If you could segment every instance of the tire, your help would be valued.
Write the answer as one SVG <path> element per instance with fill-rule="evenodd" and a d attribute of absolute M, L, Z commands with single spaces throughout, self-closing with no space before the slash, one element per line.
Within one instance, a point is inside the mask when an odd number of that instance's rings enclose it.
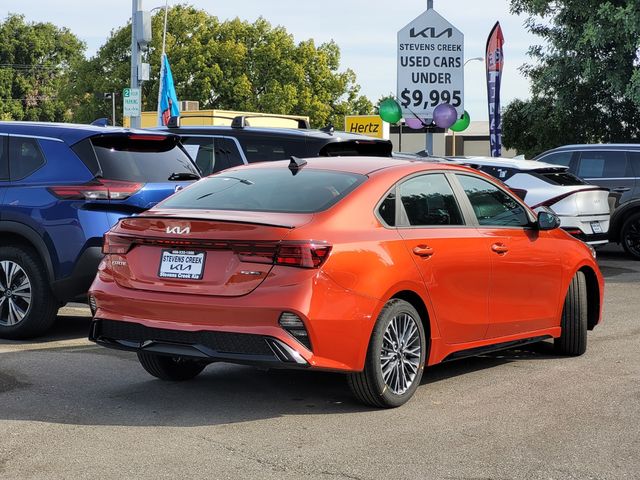
<path fill-rule="evenodd" d="M 561 337 L 554 339 L 554 344 L 556 352 L 563 355 L 572 356 L 579 356 L 585 353 L 587 344 L 588 309 L 588 305 L 586 281 L 584 273 L 579 271 L 573 278 L 570 285 L 565 299 L 561 322 Z"/>
<path fill-rule="evenodd" d="M 620 239 L 625 252 L 635 260 L 640 260 L 640 213 L 636 213 L 631 215 L 624 223 L 621 230 Z"/>
<path fill-rule="evenodd" d="M 0 338 L 11 339 L 23 339 L 32 338 L 44 333 L 51 327 L 55 320 L 59 305 L 51 290 L 47 273 L 37 253 L 32 248 L 21 246 L 1 246 L 0 251 Z"/>
<path fill-rule="evenodd" d="M 404 300 L 392 299 L 384 306 L 375 324 L 369 344 L 363 372 L 348 373 L 348 383 L 354 395 L 360 402 L 374 407 L 387 408 L 399 407 L 410 399 L 419 385 L 423 374 L 428 345 L 426 341 L 423 323 L 419 314 L 413 306 Z M 398 340 L 402 335 L 394 334 L 393 326 L 405 333 L 412 332 L 407 343 L 403 346 L 400 341 L 393 344 L 392 340 Z M 399 358 L 401 359 L 402 371 L 397 368 Z M 399 382 L 403 378 L 407 379 L 406 383 Z M 386 351 L 385 358 L 381 358 Z"/>
<path fill-rule="evenodd" d="M 145 370 L 153 376 L 162 380 L 171 381 L 184 381 L 192 379 L 202 372 L 206 366 L 206 364 L 193 360 L 180 357 L 174 357 L 145 352 L 138 352 L 137 355 L 140 363 Z"/>

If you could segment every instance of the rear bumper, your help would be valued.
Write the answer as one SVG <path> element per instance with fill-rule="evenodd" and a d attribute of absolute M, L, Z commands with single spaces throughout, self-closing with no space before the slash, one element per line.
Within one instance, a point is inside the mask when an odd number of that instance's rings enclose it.
<path fill-rule="evenodd" d="M 607 213 L 603 215 L 573 216 L 560 216 L 561 222 L 561 228 L 565 230 L 573 236 L 586 243 L 593 245 L 608 244 L 608 234 L 610 222 L 610 217 Z M 592 225 L 596 223 L 600 226 L 601 232 L 595 233 Z"/>
<path fill-rule="evenodd" d="M 188 332 L 177 330 L 150 328 L 138 323 L 120 322 L 107 320 L 93 319 L 90 329 L 89 339 L 105 347 L 136 352 L 149 352 L 163 355 L 178 356 L 213 362 L 221 361 L 274 368 L 305 368 L 310 365 L 296 350 L 274 337 L 259 335 L 226 332 L 200 331 Z"/>

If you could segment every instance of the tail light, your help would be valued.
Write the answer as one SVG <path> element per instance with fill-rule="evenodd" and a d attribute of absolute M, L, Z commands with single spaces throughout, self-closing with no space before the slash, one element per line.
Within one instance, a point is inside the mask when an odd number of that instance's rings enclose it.
<path fill-rule="evenodd" d="M 140 190 L 144 184 L 135 182 L 117 181 L 100 179 L 85 184 L 77 185 L 54 186 L 47 189 L 58 198 L 66 200 L 125 200 Z"/>
<path fill-rule="evenodd" d="M 104 255 L 111 254 L 120 254 L 122 255 L 128 253 L 133 245 L 135 239 L 131 237 L 127 237 L 114 234 L 108 231 L 103 238 L 103 246 L 102 251 Z"/>
<path fill-rule="evenodd" d="M 307 268 L 317 268 L 321 266 L 327 258 L 331 250 L 331 246 L 325 243 L 306 243 L 284 242 L 280 244 L 274 260 L 274 264 L 279 265 Z"/>
<path fill-rule="evenodd" d="M 564 199 L 572 195 L 577 194 L 584 192 L 590 191 L 607 190 L 596 186 L 595 188 L 590 188 L 578 190 L 571 191 L 558 196 L 552 198 L 538 204 L 530 208 L 535 209 L 543 206 L 546 207 L 550 207 L 555 204 Z"/>

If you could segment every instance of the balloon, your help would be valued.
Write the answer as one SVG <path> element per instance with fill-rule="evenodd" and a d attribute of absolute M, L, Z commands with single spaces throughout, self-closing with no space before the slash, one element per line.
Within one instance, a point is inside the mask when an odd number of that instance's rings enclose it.
<path fill-rule="evenodd" d="M 463 115 L 462 118 L 458 119 L 454 124 L 449 127 L 452 131 L 457 132 L 461 132 L 465 130 L 469 127 L 470 123 L 470 117 L 467 111 L 465 110 Z"/>
<path fill-rule="evenodd" d="M 394 124 L 398 122 L 402 117 L 402 111 L 398 103 L 392 98 L 389 98 L 380 103 L 379 108 L 379 115 L 383 121 Z"/>
<path fill-rule="evenodd" d="M 435 123 L 438 127 L 446 129 L 452 126 L 456 122 L 457 118 L 457 113 L 455 108 L 449 104 L 444 103 L 437 106 L 434 111 L 434 119 Z"/>
<path fill-rule="evenodd" d="M 421 119 L 413 117 L 414 118 L 406 118 L 405 120 L 406 126 L 410 128 L 410 129 L 414 129 L 418 130 L 423 128 L 423 122 Z"/>

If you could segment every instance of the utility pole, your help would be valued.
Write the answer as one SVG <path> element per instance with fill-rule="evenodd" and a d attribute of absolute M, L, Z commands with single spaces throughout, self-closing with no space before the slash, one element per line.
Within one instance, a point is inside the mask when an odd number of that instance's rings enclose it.
<path fill-rule="evenodd" d="M 434 141 L 433 137 L 433 133 L 431 131 L 427 130 L 426 137 L 425 148 L 429 155 L 433 155 Z M 427 10 L 432 10 L 434 6 L 433 3 L 435 2 L 432 0 L 427 0 Z"/>
<path fill-rule="evenodd" d="M 131 65 L 130 88 L 135 89 L 139 89 L 138 73 L 138 69 L 141 62 L 141 53 L 138 45 L 137 30 L 136 25 L 138 16 L 137 12 L 142 10 L 142 0 L 132 0 L 132 9 L 131 26 L 132 30 L 131 51 Z M 141 116 L 132 116 L 130 119 L 130 124 L 131 128 L 141 128 Z"/>

